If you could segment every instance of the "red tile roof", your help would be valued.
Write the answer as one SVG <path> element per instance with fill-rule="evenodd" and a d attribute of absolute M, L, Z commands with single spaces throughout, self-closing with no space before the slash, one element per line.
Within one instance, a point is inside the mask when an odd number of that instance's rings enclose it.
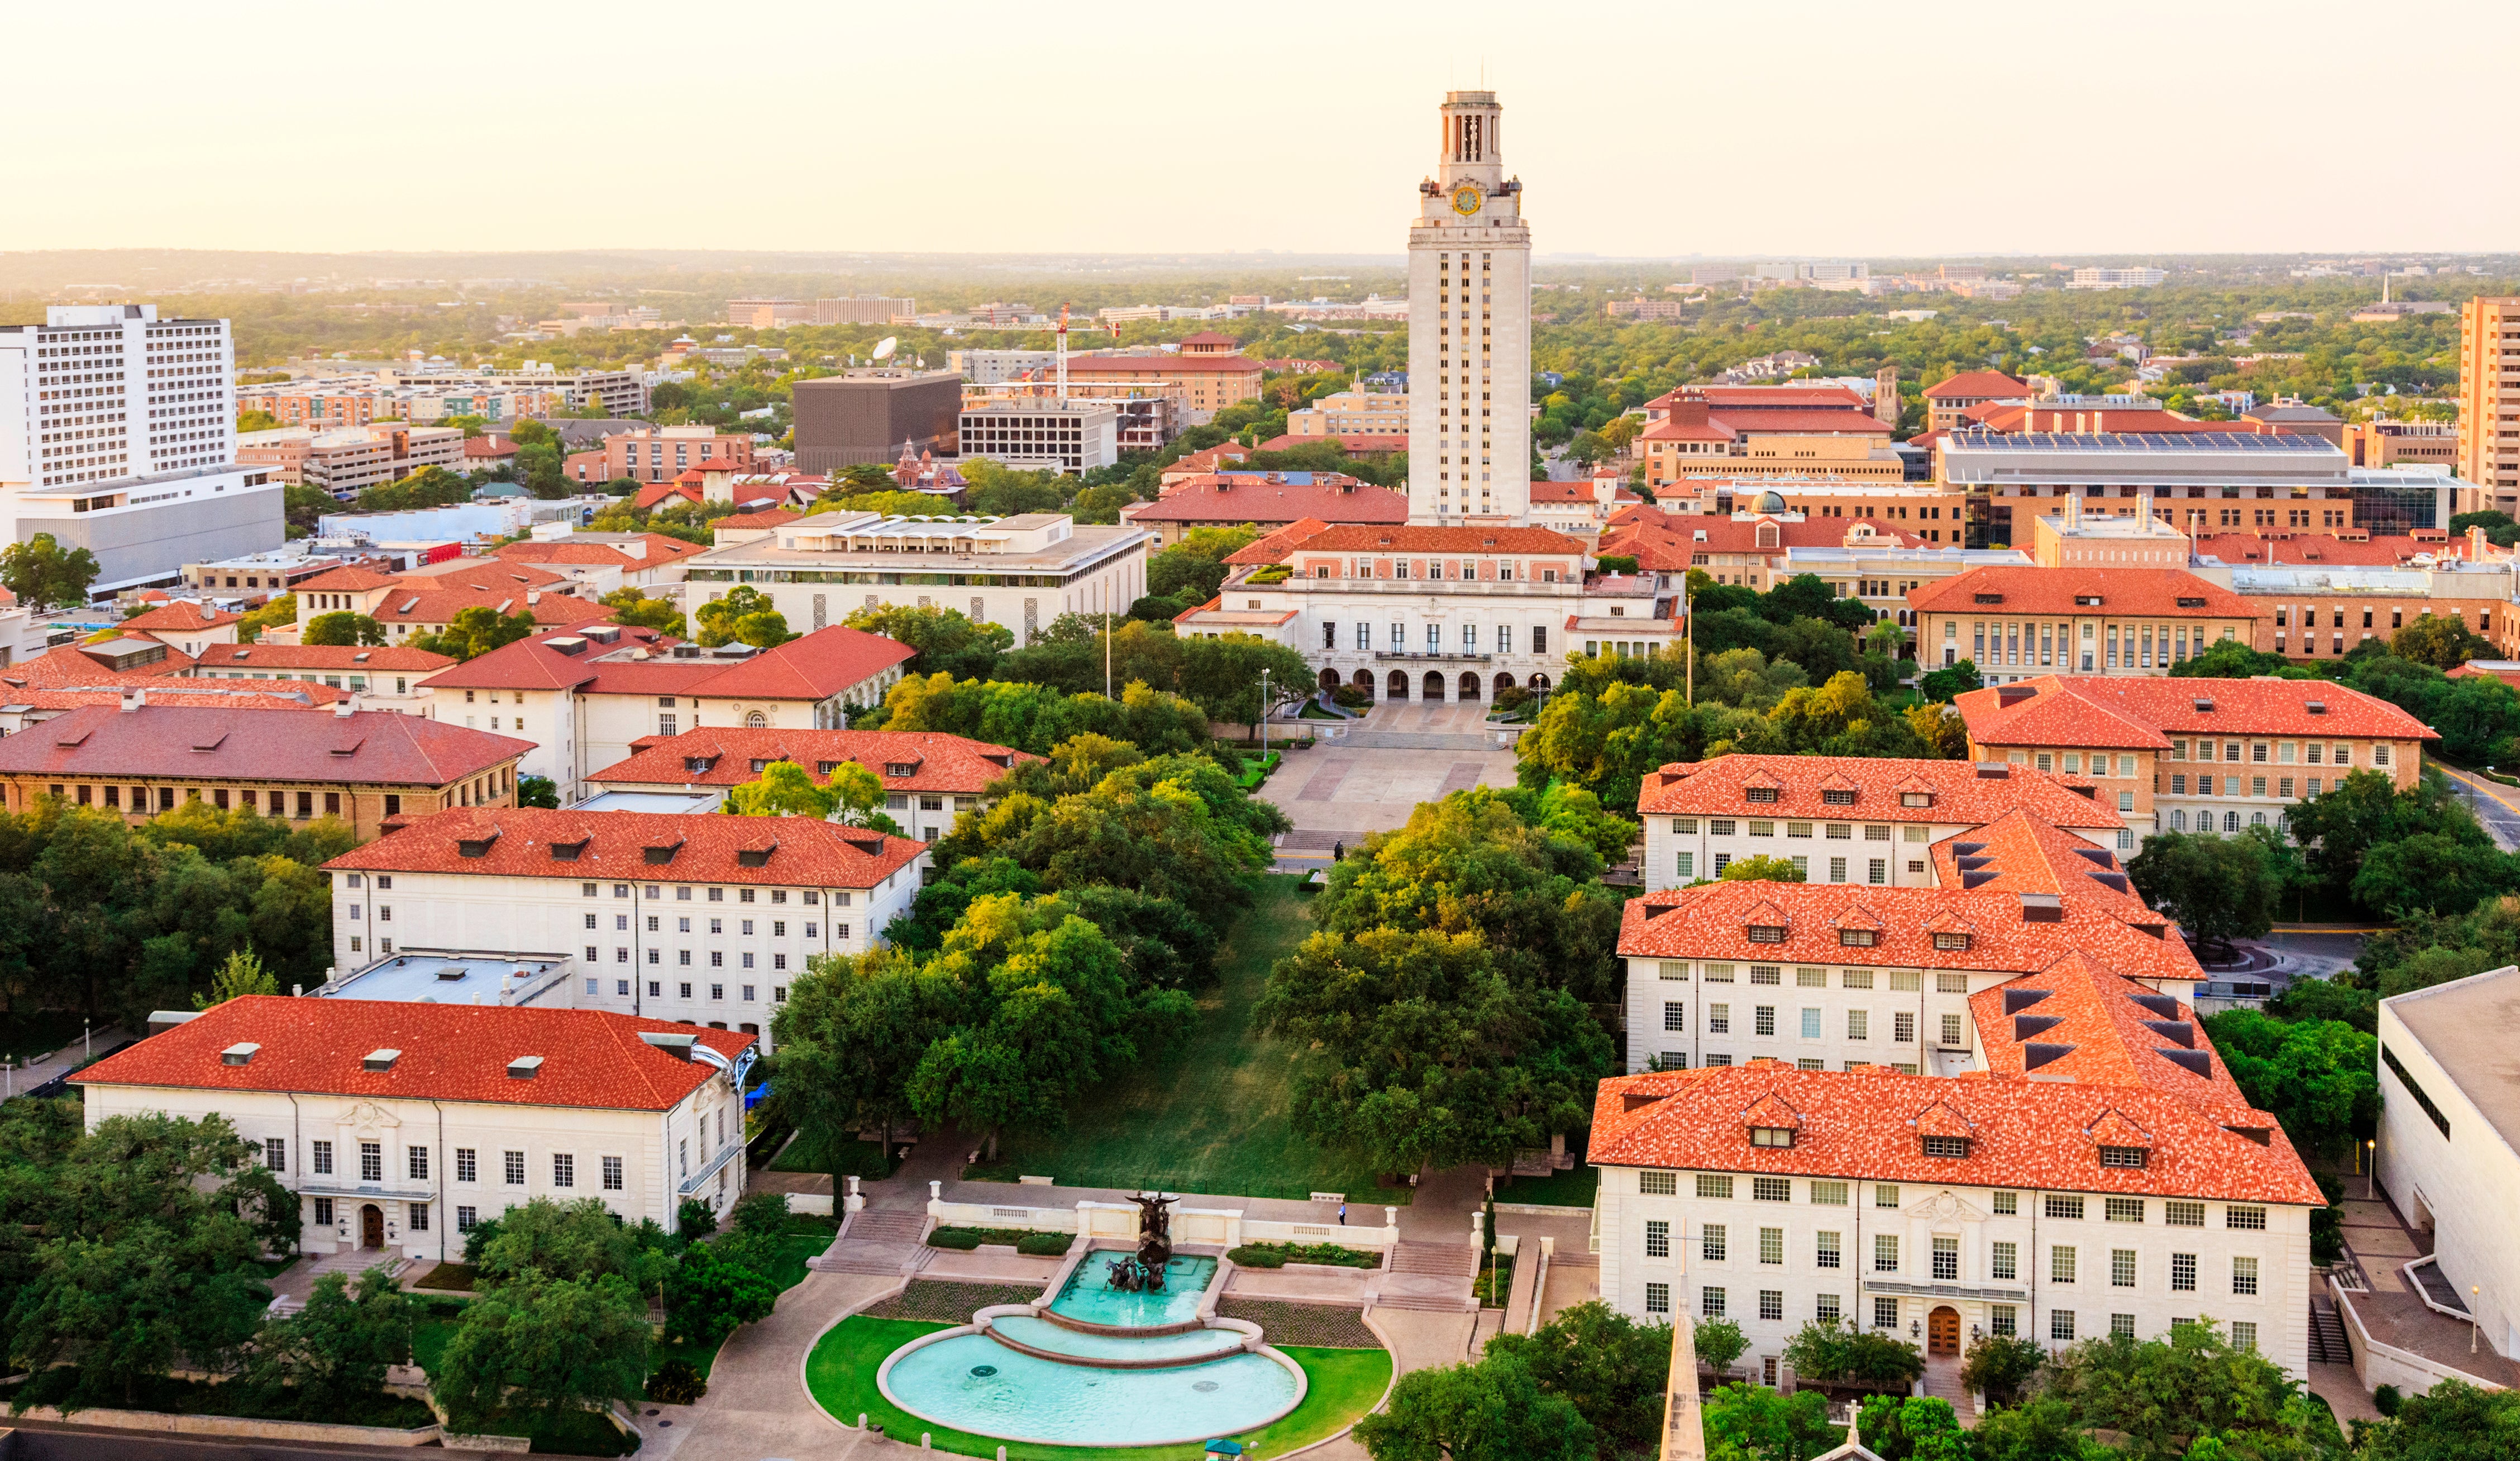
<path fill-rule="evenodd" d="M 1217 522 L 1285 523 L 1307 518 L 1345 523 L 1402 523 L 1408 516 L 1407 493 L 1368 484 L 1338 473 L 1317 474 L 1313 485 L 1274 481 L 1254 472 L 1197 475 L 1179 482 L 1155 502 L 1134 505 L 1123 513 L 1130 522 Z"/>
<path fill-rule="evenodd" d="M 490 572 L 474 567 L 440 577 L 414 576 L 402 578 L 378 603 L 372 615 L 383 625 L 442 626 L 448 624 L 467 607 L 483 606 L 505 616 L 526 610 L 538 626 L 576 626 L 608 618 L 612 611 L 594 599 L 578 598 L 564 591 L 567 580 L 527 565 L 486 560 Z"/>
<path fill-rule="evenodd" d="M 466 439 L 463 445 L 463 454 L 468 459 L 477 461 L 512 458 L 518 455 L 518 449 L 513 442 L 484 436 Z"/>
<path fill-rule="evenodd" d="M 551 642 L 576 636 L 542 634 L 502 647 L 431 676 L 431 687 L 513 689 L 575 688 L 585 693 L 673 694 L 725 698 L 818 700 L 830 698 L 909 659 L 916 651 L 888 638 L 834 624 L 745 659 L 679 658 L 663 652 L 679 642 L 643 628 L 623 627 L 619 644 L 590 643 L 571 654 Z M 646 648 L 658 656 L 644 660 L 625 657 L 635 648 Z"/>
<path fill-rule="evenodd" d="M 1887 438 L 1893 434 L 1893 427 L 1862 410 L 1823 410 L 1755 407 L 1714 407 L 1709 419 L 1738 434 L 1855 435 Z"/>
<path fill-rule="evenodd" d="M 2091 956 L 2075 951 L 2039 972 L 1974 994 L 1969 1000 L 1991 1074 L 2001 1076 L 2025 1075 L 2034 1069 L 2044 1078 L 2112 1085 L 2138 1085 L 2171 1092 L 2200 1104 L 2246 1109 L 2249 1104 L 2206 1037 L 2191 1006 L 2123 975 Z"/>
<path fill-rule="evenodd" d="M 1535 481 L 1529 484 L 1530 500 L 1535 503 L 1550 502 L 1583 503 L 1588 504 L 1596 501 L 1594 486 L 1591 481 Z"/>
<path fill-rule="evenodd" d="M 1843 1073 L 1798 1071 L 1772 1059 L 1749 1064 L 1611 1078 L 1599 1084 L 1588 1156 L 1593 1165 L 1814 1176 L 1835 1179 L 2320 1205 L 2320 1192 L 2270 1115 L 2216 1105 L 2200 1106 L 2171 1092 L 2142 1087 L 2010 1078 L 1905 1076 L 1880 1065 Z M 1744 1116 L 1771 1099 L 1799 1117 L 1791 1147 L 1752 1146 Z M 2141 1129 L 2151 1149 L 2142 1168 L 2102 1167 L 2096 1150 L 2126 1125 Z M 1925 1123 L 1964 1127 L 1970 1139 L 1967 1157 L 1924 1157 L 1920 1135 Z M 2268 1131 L 2265 1144 L 2233 1128 Z"/>
<path fill-rule="evenodd" d="M 89 687 L 73 686 L 15 689 L 0 694 L 10 707 L 22 706 L 39 710 L 66 711 L 88 706 L 118 706 L 125 693 L 138 693 L 151 705 L 187 705 L 216 709 L 268 710 L 327 709 L 350 697 L 351 691 L 311 683 L 261 679 L 218 682 L 161 676 L 143 686 L 125 682 Z"/>
<path fill-rule="evenodd" d="M 1714 514 L 1670 514 L 1648 505 L 1614 514 L 1603 532 L 1600 553 L 1638 556 L 1642 570 L 1682 571 L 1690 565 L 1693 554 L 1703 553 L 1782 554 L 1788 548 L 1838 547 L 1860 526 L 1868 527 L 1881 546 L 1929 547 L 1920 537 L 1866 518 L 1816 517 L 1797 521 L 1785 517 L 1766 516 L 1743 518 Z M 1763 524 L 1776 528 L 1776 543 L 1762 547 L 1757 540 Z"/>
<path fill-rule="evenodd" d="M 697 483 L 677 481 L 648 483 L 640 488 L 634 499 L 634 505 L 640 509 L 651 509 L 670 498 L 679 497 L 694 503 L 704 503 L 704 495 L 701 487 Z"/>
<path fill-rule="evenodd" d="M 472 807 L 437 812 L 324 864 L 326 869 L 595 880 L 669 881 L 860 889 L 875 887 L 917 861 L 926 844 L 806 817 L 754 818 L 710 814 L 588 813 L 540 809 Z M 466 846 L 482 849 L 479 857 L 463 856 Z"/>
<path fill-rule="evenodd" d="M 344 565 L 301 581 L 292 587 L 292 593 L 359 593 L 399 583 L 398 577 L 356 565 Z"/>
<path fill-rule="evenodd" d="M 2520 689 L 2520 663 L 2504 661 L 2491 662 L 2470 661 L 2445 672 L 2448 677 L 2455 679 L 2489 675 Z"/>
<path fill-rule="evenodd" d="M 408 646 L 292 645 L 260 642 L 252 644 L 205 646 L 205 653 L 199 659 L 197 673 L 217 670 L 310 670 L 347 672 L 426 673 L 455 664 L 453 657 Z"/>
<path fill-rule="evenodd" d="M 2128 745 L 2155 748 L 2167 745 L 2166 736 L 2188 734 L 2379 738 L 2426 740 L 2439 738 L 2436 732 L 2397 706 L 2333 682 L 2261 678 L 2247 680 L 2152 677 L 2042 677 L 2021 684 L 1965 692 L 1955 699 L 1972 737 L 1982 744 L 2039 746 Z M 2006 706 L 2002 692 L 2025 689 L 2033 693 Z"/>
<path fill-rule="evenodd" d="M 1264 369 L 1258 361 L 1237 355 L 1186 355 L 1182 354 L 1129 355 L 1088 353 L 1069 356 L 1068 373 L 1072 379 L 1088 376 L 1121 376 L 1148 374 L 1237 374 L 1261 375 Z"/>
<path fill-rule="evenodd" d="M 1225 463 L 1239 463 L 1247 460 L 1252 449 L 1230 442 L 1184 456 L 1162 469 L 1166 473 L 1218 471 Z"/>
<path fill-rule="evenodd" d="M 2028 383 L 1998 371 L 1981 370 L 1960 373 L 1925 388 L 1922 394 L 1929 400 L 1959 399 L 1980 399 L 2029 394 Z"/>
<path fill-rule="evenodd" d="M 212 609 L 195 600 L 179 599 L 123 621 L 117 628 L 126 633 L 176 633 L 210 630 L 242 622 L 243 614 Z"/>
<path fill-rule="evenodd" d="M 2193 539 L 2191 553 L 2198 557 L 2212 556 L 2227 564 L 2258 564 L 2397 566 L 2420 551 L 2456 556 L 2466 545 L 2456 541 L 2447 544 L 2421 544 L 2403 536 L 2356 541 L 2325 535 L 2264 537 L 2251 533 L 2233 532 L 2199 536 Z"/>
<path fill-rule="evenodd" d="M 1718 410 L 1729 407 L 1737 409 L 1766 408 L 1805 410 L 1868 409 L 1862 394 L 1840 385 L 1696 385 L 1681 387 L 1645 404 L 1647 413 L 1671 411 L 1677 403 L 1701 401 Z"/>
<path fill-rule="evenodd" d="M 805 514 L 789 509 L 776 509 L 771 510 L 732 514 L 714 519 L 710 523 L 711 528 L 745 530 L 755 529 L 768 530 L 799 519 Z"/>
<path fill-rule="evenodd" d="M 896 732 L 861 730 L 707 728 L 636 742 L 632 756 L 588 776 L 589 781 L 608 786 L 739 785 L 758 778 L 757 763 L 786 760 L 801 766 L 818 786 L 829 781 L 826 766 L 852 761 L 878 773 L 889 791 L 977 794 L 1018 763 L 1045 759 L 1029 753 L 943 732 Z M 890 767 L 910 766 L 907 775 L 890 775 Z"/>
<path fill-rule="evenodd" d="M 1429 553 L 1443 554 L 1547 553 L 1583 554 L 1589 551 L 1584 543 L 1550 529 L 1531 527 L 1332 525 L 1297 544 L 1297 551 L 1372 553 Z"/>
<path fill-rule="evenodd" d="M 1265 565 L 1282 562 L 1286 554 L 1296 547 L 1328 528 L 1328 524 L 1318 519 L 1306 518 L 1288 524 L 1260 538 L 1226 557 L 1223 561 L 1232 566 Z"/>
<path fill-rule="evenodd" d="M 1907 601 L 1914 610 L 1998 616 L 2100 614 L 2112 617 L 2187 618 L 2254 618 L 2261 612 L 2253 601 L 2182 569 L 2012 566 L 1982 567 L 1907 592 Z M 1986 595 L 2001 596 L 1993 602 L 1978 601 Z M 2096 598 L 2096 604 L 2077 601 Z"/>
<path fill-rule="evenodd" d="M 97 646 L 73 644 L 59 646 L 36 657 L 0 669 L 0 683 L 13 690 L 31 687 L 90 686 L 114 684 L 147 684 L 165 677 L 186 675 L 197 662 L 182 651 L 160 644 L 164 657 L 122 671 L 112 670 L 101 657 L 88 651 Z"/>
<path fill-rule="evenodd" d="M 390 1098 L 659 1112 L 672 1108 L 718 1072 L 710 1063 L 680 1059 L 639 1039 L 641 1031 L 690 1035 L 732 1060 L 754 1042 L 754 1036 L 592 1010 L 256 996 L 230 1000 L 89 1067 L 77 1077 L 82 1085 Z M 542 1056 L 538 1073 L 530 1080 L 509 1076 L 509 1062 L 527 1055 Z M 390 1071 L 365 1070 L 364 1055 L 380 1048 L 399 1051 Z M 259 1046 L 246 1065 L 226 1065 L 221 1052 L 242 1042 Z"/>
<path fill-rule="evenodd" d="M 236 709 L 150 704 L 128 711 L 105 705 L 83 709 L 45 723 L 40 730 L 0 739 L 0 773 L 92 778 L 137 777 L 442 786 L 493 769 L 532 750 L 532 742 L 395 712 L 364 711 L 342 716 L 273 716 Z"/>
<path fill-rule="evenodd" d="M 2126 824 L 2118 813 L 2075 788 L 2076 782 L 2023 766 L 1993 768 L 1991 776 L 1972 764 L 1956 761 L 1734 754 L 1700 763 L 1670 763 L 1644 777 L 1639 811 L 1647 816 L 1717 816 L 1983 825 L 2021 809 L 2061 826 L 2118 829 Z M 1776 790 L 1775 801 L 1750 802 L 1747 793 L 1754 786 Z M 1827 792 L 1852 793 L 1853 803 L 1832 804 L 1824 799 Z M 1929 803 L 1918 808 L 1902 805 L 1906 795 L 1924 795 Z"/>

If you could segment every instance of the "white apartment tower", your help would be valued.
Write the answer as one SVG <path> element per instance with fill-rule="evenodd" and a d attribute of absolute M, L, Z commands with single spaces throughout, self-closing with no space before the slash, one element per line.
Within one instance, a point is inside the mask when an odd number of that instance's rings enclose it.
<path fill-rule="evenodd" d="M 1518 210 L 1521 183 L 1504 176 L 1500 107 L 1492 91 L 1450 91 L 1441 108 L 1441 161 L 1435 177 L 1420 182 L 1420 215 L 1413 222 L 1409 247 L 1411 408 L 1410 521 L 1415 524 L 1523 525 L 1529 521 L 1530 238 Z"/>
<path fill-rule="evenodd" d="M 45 324 L 0 327 L 0 541 L 24 543 L 40 532 L 96 554 L 101 570 L 97 592 L 177 579 L 182 564 L 266 551 L 283 542 L 283 486 L 269 469 L 235 465 L 234 364 L 228 321 L 159 319 L 154 305 L 48 306 Z"/>

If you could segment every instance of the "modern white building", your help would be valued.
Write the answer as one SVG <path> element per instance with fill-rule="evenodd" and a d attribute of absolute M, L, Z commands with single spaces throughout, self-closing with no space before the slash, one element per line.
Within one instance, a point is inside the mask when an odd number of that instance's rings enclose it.
<path fill-rule="evenodd" d="M 959 417 L 959 443 L 962 456 L 987 458 L 1014 468 L 1074 474 L 1117 464 L 1119 407 L 1105 400 L 1040 398 L 966 402 Z"/>
<path fill-rule="evenodd" d="M 460 1260 L 469 1229 L 529 1200 L 598 1200 L 627 1222 L 652 1220 L 671 1231 L 682 1200 L 700 1198 L 723 1214 L 742 1192 L 745 1178 L 741 1083 L 756 1053 L 750 1037 L 590 1010 L 432 1001 L 247 996 L 201 1012 L 154 1016 L 150 1037 L 79 1073 L 88 1129 L 114 1115 L 222 1116 L 261 1153 L 264 1167 L 301 1202 L 300 1247 L 310 1255 L 375 1249 L 381 1258 Z"/>
<path fill-rule="evenodd" d="M 2166 276 L 2163 270 L 2142 267 L 2121 268 L 2100 268 L 2085 267 L 2073 270 L 2067 288 L 2071 289 L 2090 290 L 2155 288 L 2162 284 Z"/>
<path fill-rule="evenodd" d="M 391 955 L 462 953 L 572 964 L 568 1001 L 576 1007 L 698 1024 L 765 1039 L 771 1017 L 815 953 L 863 953 L 879 945 L 883 927 L 909 908 L 928 863 L 925 843 L 814 819 L 464 807 L 423 819 L 324 864 L 332 880 L 336 968 L 358 971 Z"/>
<path fill-rule="evenodd" d="M 1419 209 L 1409 238 L 1411 522 L 1421 524 L 1474 522 L 1515 526 L 1529 521 L 1530 233 L 1519 212 L 1521 182 L 1507 177 L 1502 159 L 1501 108 L 1493 91 L 1450 91 L 1440 110 L 1443 143 L 1437 173 L 1418 184 Z"/>
<path fill-rule="evenodd" d="M 101 566 L 93 593 L 176 581 L 184 563 L 277 549 L 284 539 L 283 482 L 273 467 L 236 465 L 233 351 L 226 320 L 158 319 L 156 305 L 48 306 L 45 325 L 0 327 L 0 532 L 11 543 L 49 533 L 66 548 L 91 551 Z"/>
<path fill-rule="evenodd" d="M 691 610 L 744 584 L 769 597 L 791 629 L 802 631 L 838 623 L 861 605 L 911 604 L 958 609 L 973 620 L 1004 625 L 1022 647 L 1063 612 L 1122 614 L 1147 592 L 1147 560 L 1156 536 L 1138 528 L 1079 525 L 1065 513 L 1030 513 L 1010 517 L 933 517 L 832 511 L 782 523 L 761 539 L 713 550 L 688 561 L 684 603 Z"/>

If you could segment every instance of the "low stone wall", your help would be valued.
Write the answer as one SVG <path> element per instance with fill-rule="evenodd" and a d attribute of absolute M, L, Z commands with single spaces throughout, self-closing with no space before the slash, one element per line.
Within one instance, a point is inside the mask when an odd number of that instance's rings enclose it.
<path fill-rule="evenodd" d="M 68 1416 L 51 1406 L 32 1406 L 19 1418 L 82 1426 L 173 1434 L 288 1441 L 303 1444 L 348 1444 L 418 1447 L 441 1439 L 441 1427 L 434 1425 L 407 1430 L 224 1416 L 175 1414 L 104 1409 L 81 1409 Z M 528 1443 L 518 1438 L 518 1449 L 525 1449 Z"/>

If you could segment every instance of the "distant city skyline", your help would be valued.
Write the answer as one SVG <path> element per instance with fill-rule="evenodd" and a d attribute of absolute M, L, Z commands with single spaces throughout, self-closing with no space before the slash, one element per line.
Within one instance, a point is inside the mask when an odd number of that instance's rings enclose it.
<path fill-rule="evenodd" d="M 1373 6 L 1309 22 L 1196 10 L 1132 28 L 986 1 L 946 11 L 753 3 L 700 13 L 633 0 L 601 11 L 520 6 L 488 30 L 418 24 L 407 13 L 280 4 L 254 22 L 151 0 L 124 9 L 49 8 L 16 17 L 15 146 L 0 155 L 0 244 L 10 249 L 158 247 L 308 251 L 748 248 L 966 253 L 1386 253 L 1404 221 L 1388 179 L 1425 172 L 1427 96 L 1486 82 L 1515 118 L 1508 149 L 1541 258 L 2067 256 L 2133 253 L 2490 252 L 2520 246 L 2520 192 L 2497 186 L 2485 155 L 2453 139 L 2499 135 L 2498 94 L 2477 86 L 2428 89 L 2421 130 L 2378 124 L 2367 106 L 2399 71 L 2371 65 L 2368 10 L 2318 2 L 2180 14 L 2175 23 L 2047 22 L 1996 4 L 1949 3 L 1895 10 L 1824 0 L 1796 7 L 1790 26 L 1757 9 L 1604 5 L 1542 25 L 1527 8 L 1482 3 Z M 2520 57 L 2520 10 L 2453 3 L 2384 38 L 2391 48 L 2448 47 L 2469 61 Z"/>

